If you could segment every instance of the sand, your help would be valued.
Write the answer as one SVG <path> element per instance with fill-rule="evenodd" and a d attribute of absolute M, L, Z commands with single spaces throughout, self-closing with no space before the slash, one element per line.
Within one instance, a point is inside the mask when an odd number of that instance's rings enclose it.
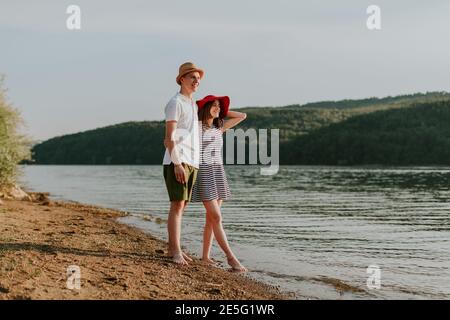
<path fill-rule="evenodd" d="M 256 281 L 241 273 L 236 274 L 224 269 L 206 265 L 197 259 L 188 266 L 181 267 L 173 263 L 167 255 L 167 244 L 136 228 L 117 222 L 117 218 L 127 213 L 108 209 L 68 202 L 55 202 L 48 200 L 45 194 L 32 194 L 33 201 L 2 200 L 0 204 L 0 299 L 157 299 L 161 300 L 174 299 L 287 299 L 286 295 L 281 294 L 277 288 Z M 67 269 L 71 264 L 80 267 L 80 289 L 67 287 Z"/>

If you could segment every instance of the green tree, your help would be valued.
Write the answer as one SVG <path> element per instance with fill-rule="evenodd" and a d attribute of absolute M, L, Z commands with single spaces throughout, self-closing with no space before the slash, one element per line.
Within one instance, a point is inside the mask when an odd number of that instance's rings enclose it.
<path fill-rule="evenodd" d="M 7 187 L 13 185 L 16 181 L 19 170 L 18 165 L 20 161 L 30 159 L 30 155 L 29 142 L 27 138 L 19 132 L 20 127 L 23 123 L 20 113 L 7 101 L 6 90 L 3 86 L 4 77 L 0 75 L 0 187 Z"/>

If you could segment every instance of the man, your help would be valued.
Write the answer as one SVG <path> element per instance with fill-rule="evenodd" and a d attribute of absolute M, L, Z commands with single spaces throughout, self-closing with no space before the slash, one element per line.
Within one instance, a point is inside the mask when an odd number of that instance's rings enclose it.
<path fill-rule="evenodd" d="M 192 62 L 186 62 L 179 67 L 179 73 L 176 79 L 177 84 L 180 85 L 180 90 L 168 103 L 165 108 L 166 131 L 164 143 L 166 150 L 163 161 L 164 169 L 164 177 L 170 201 L 170 208 L 168 220 L 168 231 L 169 253 L 175 263 L 182 265 L 187 265 L 191 258 L 182 252 L 180 240 L 181 236 L 181 225 L 182 215 L 188 202 L 191 200 L 192 190 L 196 179 L 200 158 L 199 134 L 198 127 L 197 105 L 193 99 L 193 93 L 197 91 L 200 81 L 203 77 L 204 71 L 198 68 Z"/>

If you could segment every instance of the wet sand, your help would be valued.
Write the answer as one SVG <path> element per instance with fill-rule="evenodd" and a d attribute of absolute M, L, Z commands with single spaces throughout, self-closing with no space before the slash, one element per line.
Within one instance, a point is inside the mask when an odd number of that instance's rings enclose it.
<path fill-rule="evenodd" d="M 236 274 L 224 269 L 205 265 L 196 258 L 187 266 L 181 267 L 174 264 L 167 255 L 167 244 L 136 228 L 116 222 L 117 218 L 126 215 L 124 212 L 69 202 L 57 202 L 49 201 L 45 194 L 31 194 L 33 201 L 1 200 L 0 207 L 0 299 L 198 299 L 288 299 L 287 295 L 281 294 L 277 288 L 256 281 L 240 273 Z M 67 288 L 67 268 L 71 265 L 79 266 L 81 274 L 81 286 L 80 290 Z"/>

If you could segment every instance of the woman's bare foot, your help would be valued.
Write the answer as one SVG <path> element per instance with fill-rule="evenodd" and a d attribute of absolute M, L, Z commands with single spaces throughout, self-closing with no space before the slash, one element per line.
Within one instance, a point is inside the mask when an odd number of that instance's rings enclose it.
<path fill-rule="evenodd" d="M 230 257 L 232 258 L 227 258 L 227 260 L 228 264 L 232 267 L 232 271 L 239 272 L 244 272 L 248 271 L 239 261 L 236 257 Z"/>

